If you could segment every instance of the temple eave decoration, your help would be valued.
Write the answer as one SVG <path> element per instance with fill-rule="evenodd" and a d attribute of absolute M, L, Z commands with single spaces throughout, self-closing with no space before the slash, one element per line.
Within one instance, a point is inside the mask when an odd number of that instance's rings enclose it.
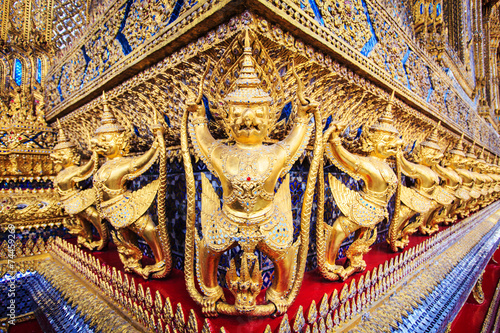
<path fill-rule="evenodd" d="M 0 0 L 0 295 L 10 306 L 0 310 L 0 331 L 10 332 L 17 324 L 48 332 L 84 331 L 93 332 L 236 332 L 244 328 L 252 332 L 462 332 L 485 332 L 497 326 L 499 267 L 496 258 L 500 241 L 500 161 L 498 51 L 500 39 L 499 1 L 469 0 L 400 1 L 388 0 L 273 0 L 175 1 L 171 0 Z M 480 307 L 479 320 L 464 320 Z"/>

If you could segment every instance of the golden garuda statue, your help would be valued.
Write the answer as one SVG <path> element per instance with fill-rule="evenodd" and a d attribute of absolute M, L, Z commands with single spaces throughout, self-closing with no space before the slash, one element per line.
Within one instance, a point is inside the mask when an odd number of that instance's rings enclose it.
<path fill-rule="evenodd" d="M 133 157 L 127 157 L 129 140 L 128 133 L 122 125 L 118 123 L 108 105 L 105 94 L 103 94 L 103 113 L 100 126 L 95 130 L 95 137 L 90 141 L 94 151 L 105 157 L 106 161 L 95 174 L 93 179 L 99 202 L 98 207 L 101 217 L 106 218 L 116 230 L 112 235 L 126 272 L 134 272 L 146 279 L 151 275 L 155 278 L 165 277 L 171 270 L 171 259 L 170 242 L 166 227 L 165 207 L 166 167 L 165 145 L 163 137 L 163 127 L 157 124 L 151 129 L 155 134 L 155 140 L 150 149 L 142 155 Z M 127 182 L 139 176 L 150 168 L 156 160 L 160 155 L 160 177 L 154 181 L 133 192 L 127 189 Z M 150 247 L 155 257 L 155 264 L 143 267 L 141 263 L 142 253 L 137 244 L 137 236 L 142 237 Z M 148 210 L 154 200 L 158 192 L 158 226 L 156 226 Z M 154 118 L 157 119 L 157 111 Z"/>
<path fill-rule="evenodd" d="M 415 163 L 407 160 L 402 153 L 398 154 L 397 159 L 397 163 L 401 168 L 402 173 L 411 178 L 416 180 L 414 187 L 410 188 L 405 186 L 401 186 L 401 194 L 399 200 L 396 201 L 396 208 L 390 226 L 387 240 L 393 251 L 398 251 L 408 245 L 410 236 L 418 230 L 425 234 L 432 234 L 438 230 L 438 226 L 434 221 L 435 214 L 443 207 L 452 203 L 453 197 L 441 188 L 439 175 L 431 169 L 442 159 L 443 155 L 441 148 L 438 144 L 438 124 L 425 141 L 421 142 L 414 154 L 414 159 Z M 418 213 L 420 214 L 413 223 L 408 221 Z"/>
<path fill-rule="evenodd" d="M 492 188 L 493 183 L 493 179 L 489 175 L 489 169 L 487 163 L 484 158 L 484 147 L 483 147 L 479 156 L 473 164 L 473 170 L 479 174 L 481 179 L 483 183 L 483 187 L 482 190 L 483 196 L 482 200 L 480 204 L 481 207 L 485 207 L 490 204 L 493 200 L 492 195 L 494 191 L 493 186 Z"/>
<path fill-rule="evenodd" d="M 495 195 L 494 195 L 497 200 L 500 195 L 500 169 L 499 162 L 500 158 L 498 156 L 495 158 L 493 158 L 491 169 L 492 178 L 496 181 L 494 189 L 495 189 Z"/>
<path fill-rule="evenodd" d="M 95 206 L 97 197 L 94 188 L 83 190 L 79 190 L 77 186 L 79 182 L 83 181 L 91 177 L 97 169 L 98 162 L 97 155 L 94 153 L 89 161 L 84 166 L 79 166 L 80 162 L 80 156 L 76 150 L 76 145 L 67 138 L 58 119 L 57 124 L 59 128 L 58 142 L 54 148 L 51 157 L 55 163 L 61 165 L 62 169 L 57 175 L 54 180 L 54 186 L 59 194 L 62 203 L 67 214 L 76 218 L 76 223 L 71 220 L 66 220 L 65 225 L 71 234 L 77 235 L 78 244 L 92 250 L 101 250 L 107 245 L 109 238 L 109 231 L 107 226 L 102 220 Z M 95 227 L 99 234 L 100 238 L 98 241 L 93 241 L 91 223 Z"/>
<path fill-rule="evenodd" d="M 458 143 L 456 148 L 451 150 L 446 153 L 446 157 L 441 160 L 442 166 L 438 163 L 433 166 L 432 168 L 441 178 L 443 182 L 441 189 L 448 193 L 451 198 L 453 198 L 452 202 L 444 207 L 439 214 L 439 215 L 434 218 L 435 223 L 442 223 L 449 224 L 455 222 L 458 218 L 456 210 L 462 204 L 470 199 L 468 191 L 461 186 L 462 182 L 462 178 L 455 169 L 463 167 L 463 159 L 464 155 L 462 146 L 463 134 Z"/>
<path fill-rule="evenodd" d="M 453 156 L 454 163 L 450 163 L 450 167 L 452 167 L 459 175 L 462 179 L 462 184 L 459 189 L 466 191 L 469 197 L 467 200 L 461 201 L 455 212 L 459 216 L 463 218 L 467 217 L 470 213 L 471 206 L 476 204 L 479 197 L 480 197 L 481 193 L 475 189 L 474 185 L 475 181 L 475 176 L 472 172 L 468 170 L 467 163 L 467 159 L 465 151 L 462 143 L 463 139 L 461 139 L 455 148 L 450 152 Z M 449 161 L 453 161 L 450 158 Z"/>
<path fill-rule="evenodd" d="M 226 112 L 223 124 L 232 138 L 223 141 L 214 139 L 209 130 L 202 98 L 204 81 L 210 65 L 202 78 L 197 99 L 188 101 L 182 124 L 181 139 L 186 176 L 188 204 L 187 211 L 185 254 L 185 275 L 187 287 L 191 296 L 202 308 L 203 313 L 209 317 L 219 314 L 259 316 L 284 313 L 296 297 L 303 278 L 308 248 L 310 216 L 316 178 L 322 147 L 322 136 L 315 137 L 314 152 L 302 205 L 300 235 L 295 242 L 288 171 L 306 148 L 312 128 L 310 112 L 314 112 L 316 131 L 321 131 L 321 117 L 316 104 L 303 97 L 302 84 L 293 67 L 293 73 L 298 86 L 297 90 L 298 106 L 294 125 L 286 138 L 274 144 L 266 144 L 270 129 L 276 119 L 271 96 L 262 89 L 256 62 L 252 55 L 252 44 L 262 52 L 266 51 L 255 37 L 251 43 L 248 28 L 244 32 L 244 51 L 229 72 L 239 71 L 233 90 L 224 97 Z M 202 159 L 212 174 L 218 177 L 222 185 L 223 195 L 222 203 L 206 176 L 202 173 L 201 220 L 201 239 L 195 226 L 195 185 L 187 139 L 188 123 L 190 136 L 195 153 Z M 233 258 L 226 276 L 228 288 L 235 298 L 234 305 L 225 301 L 222 287 L 217 282 L 217 272 L 219 261 L 224 252 L 239 245 L 242 251 L 239 275 Z M 265 304 L 257 304 L 256 298 L 262 288 L 262 278 L 259 261 L 255 254 L 256 249 L 266 254 L 274 264 L 274 275 L 271 287 L 267 288 Z M 235 39 L 227 52 L 238 46 L 241 37 Z M 196 271 L 197 280 L 201 293 L 196 289 L 193 271 Z M 275 188 L 280 177 L 283 181 L 276 193 Z M 225 61 L 225 54 L 220 61 Z M 191 114 L 190 122 L 187 115 Z"/>
<path fill-rule="evenodd" d="M 488 175 L 492 178 L 493 182 L 491 187 L 492 189 L 492 201 L 497 200 L 500 193 L 500 175 L 498 172 L 498 157 L 491 156 L 491 160 L 490 158 L 487 162 L 488 171 Z"/>
<path fill-rule="evenodd" d="M 469 171 L 463 169 L 465 164 L 464 163 L 465 154 L 463 150 L 463 134 L 455 147 L 447 152 L 445 157 L 442 161 L 442 167 L 438 164 L 433 168 L 440 176 L 444 181 L 443 189 L 449 193 L 454 195 L 455 197 L 453 204 L 446 207 L 442 211 L 437 218 L 439 222 L 443 222 L 446 224 L 455 222 L 464 213 L 463 209 L 465 208 L 467 203 L 471 198 L 470 194 L 471 190 L 470 177 Z"/>
<path fill-rule="evenodd" d="M 362 256 L 367 253 L 376 239 L 376 227 L 383 219 L 388 217 L 387 206 L 398 185 L 398 178 L 385 159 L 395 155 L 403 144 L 398 131 L 394 126 L 392 110 L 394 92 L 385 110 L 377 122 L 361 135 L 362 149 L 368 156 L 363 156 L 352 153 L 342 146 L 342 141 L 339 135 L 344 129 L 345 125 L 341 123 L 333 123 L 325 133 L 324 139 L 330 143 L 326 147 L 327 154 L 333 163 L 356 179 L 363 180 L 365 187 L 359 192 L 350 190 L 339 180 L 329 173 L 329 185 L 335 201 L 342 213 L 331 226 L 323 222 L 323 209 L 324 188 L 322 171 L 319 175 L 318 208 L 316 234 L 318 266 L 322 275 L 329 280 L 345 279 L 353 274 L 364 270 L 367 266 Z M 346 268 L 335 264 L 342 243 L 346 238 L 356 231 L 355 240 L 346 252 L 347 262 Z"/>
<path fill-rule="evenodd" d="M 480 173 L 476 171 L 476 165 L 477 157 L 474 151 L 475 141 L 470 147 L 466 154 L 465 161 L 465 166 L 468 171 L 473 179 L 473 183 L 472 188 L 473 192 L 476 192 L 480 195 L 473 196 L 471 191 L 471 195 L 473 198 L 473 200 L 469 201 L 467 209 L 469 214 L 474 212 L 480 209 L 483 200 L 487 194 L 483 188 L 484 184 L 484 180 Z"/>

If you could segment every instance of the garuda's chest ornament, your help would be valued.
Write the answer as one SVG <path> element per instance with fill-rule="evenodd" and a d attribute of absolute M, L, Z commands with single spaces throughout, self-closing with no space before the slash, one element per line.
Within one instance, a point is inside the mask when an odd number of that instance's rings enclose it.
<path fill-rule="evenodd" d="M 263 48 L 256 39 L 250 40 L 249 31 L 244 31 L 244 49 L 241 58 L 229 72 L 239 71 L 234 90 L 225 96 L 224 125 L 232 140 L 215 140 L 208 129 L 202 97 L 203 82 L 210 68 L 210 63 L 201 81 L 197 100 L 186 104 L 188 109 L 184 115 L 181 139 L 186 176 L 188 198 L 185 275 L 189 293 L 209 317 L 221 313 L 228 314 L 269 315 L 273 313 L 283 314 L 296 297 L 301 284 L 307 254 L 309 225 L 314 186 L 322 143 L 321 137 L 316 137 L 313 157 L 303 203 L 299 238 L 294 243 L 294 229 L 288 171 L 307 146 L 313 125 L 310 121 L 310 113 L 314 112 L 315 128 L 321 128 L 321 120 L 316 105 L 303 97 L 301 82 L 293 67 L 293 73 L 298 84 L 297 95 L 299 102 L 294 125 L 289 134 L 284 140 L 274 144 L 265 144 L 268 132 L 276 117 L 272 106 L 273 98 L 261 88 L 257 65 L 252 55 L 252 43 L 263 53 Z M 205 174 L 201 175 L 202 190 L 201 201 L 201 238 L 195 227 L 195 185 L 191 162 L 187 147 L 188 132 L 195 152 L 208 168 L 221 182 L 223 194 L 222 202 Z M 220 259 L 226 250 L 233 248 L 237 245 L 241 247 L 241 263 L 238 268 L 233 258 L 226 276 L 227 286 L 235 298 L 234 304 L 225 303 L 223 291 L 217 280 L 217 270 Z M 274 264 L 274 275 L 272 286 L 267 289 L 265 304 L 257 304 L 257 298 L 262 286 L 262 277 L 255 251 L 260 251 L 268 256 Z M 235 39 L 232 49 L 238 47 L 239 37 Z M 201 293 L 195 287 L 195 272 Z M 275 193 L 278 179 L 283 180 Z M 193 114 L 189 122 L 189 113 Z"/>
<path fill-rule="evenodd" d="M 265 182 L 271 175 L 277 162 L 277 155 L 272 146 L 262 146 L 251 152 L 241 149 L 236 146 L 226 146 L 221 153 L 222 171 L 228 182 L 230 194 L 224 194 L 224 203 L 231 206 L 234 205 L 240 207 L 249 214 L 253 211 L 258 200 L 272 201 L 274 196 L 274 191 L 268 192 L 265 187 Z"/>

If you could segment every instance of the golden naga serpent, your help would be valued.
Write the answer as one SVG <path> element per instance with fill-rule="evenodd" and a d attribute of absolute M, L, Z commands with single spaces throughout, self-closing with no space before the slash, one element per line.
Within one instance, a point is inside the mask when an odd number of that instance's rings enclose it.
<path fill-rule="evenodd" d="M 166 217 L 166 198 L 167 176 L 167 167 L 166 146 L 162 130 L 162 134 L 158 135 L 159 151 L 160 162 L 159 163 L 159 176 L 160 182 L 157 197 L 158 223 L 159 227 L 161 246 L 164 253 L 166 268 L 162 274 L 153 276 L 156 278 L 162 278 L 170 274 L 172 267 L 171 247 L 169 235 L 167 234 Z M 158 111 L 151 102 L 151 105 L 154 109 L 154 123 L 159 125 L 158 118 Z"/>
<path fill-rule="evenodd" d="M 309 240 L 310 221 L 317 174 L 323 152 L 323 138 L 321 134 L 322 124 L 322 119 L 320 111 L 316 108 L 314 112 L 315 128 L 315 139 L 313 153 L 313 159 L 311 163 L 302 206 L 301 214 L 300 247 L 298 254 L 298 263 L 296 267 L 295 277 L 291 291 L 287 294 L 285 303 L 287 308 L 292 304 L 297 296 L 302 283 L 306 264 Z M 202 305 L 204 297 L 197 289 L 195 285 L 194 273 L 194 251 L 195 247 L 194 240 L 196 235 L 195 222 L 196 218 L 195 207 L 195 197 L 196 191 L 194 175 L 188 145 L 188 137 L 187 128 L 189 115 L 187 110 L 184 111 L 181 126 L 181 147 L 186 179 L 187 200 L 186 223 L 185 254 L 185 259 L 184 270 L 187 290 L 192 298 L 198 305 Z M 277 311 L 276 307 L 272 302 L 267 304 L 257 305 L 255 309 L 244 314 L 250 316 L 264 316 L 271 315 Z M 231 315 L 241 315 L 242 313 L 238 312 L 234 305 L 219 301 L 216 306 L 217 313 Z M 206 70 L 201 80 L 196 103 L 199 104 L 202 100 L 202 95 L 203 83 L 210 67 L 209 61 Z M 297 95 L 301 104 L 306 105 L 307 101 L 303 98 L 302 93 L 303 90 L 302 83 L 294 72 L 298 84 Z"/>
<path fill-rule="evenodd" d="M 399 216 L 400 212 L 401 200 L 401 161 L 399 155 L 403 153 L 399 149 L 396 156 L 396 172 L 398 181 L 397 185 L 395 203 L 395 207 L 393 216 L 392 220 L 390 224 L 388 235 L 389 239 L 389 243 L 391 247 L 392 251 L 397 252 L 398 250 L 397 245 L 396 247 L 396 242 L 398 238 L 398 231 L 400 228 L 400 224 L 397 223 Z"/>

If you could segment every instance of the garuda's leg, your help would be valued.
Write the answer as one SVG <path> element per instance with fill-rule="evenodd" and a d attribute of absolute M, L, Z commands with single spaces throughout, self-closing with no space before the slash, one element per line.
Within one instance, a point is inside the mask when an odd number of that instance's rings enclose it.
<path fill-rule="evenodd" d="M 196 265 L 197 265 L 196 269 L 198 274 L 201 290 L 205 297 L 204 298 L 202 306 L 202 311 L 204 315 L 211 317 L 217 316 L 216 305 L 217 301 L 224 298 L 223 291 L 217 280 L 217 274 L 220 258 L 224 251 L 215 251 L 209 248 L 204 239 L 197 242 L 197 252 L 198 258 Z"/>
<path fill-rule="evenodd" d="M 357 272 L 363 272 L 366 268 L 366 263 L 363 259 L 363 255 L 370 251 L 370 247 L 375 241 L 377 237 L 377 231 L 376 227 L 373 229 L 363 227 L 357 230 L 356 233 L 355 240 L 350 246 L 346 253 L 346 256 L 348 260 L 345 269 L 345 275 L 344 279 L 349 276 Z"/>
<path fill-rule="evenodd" d="M 107 226 L 104 222 L 100 217 L 97 210 L 94 206 L 90 206 L 80 213 L 78 215 L 84 219 L 91 222 L 99 233 L 100 239 L 99 241 L 94 241 L 90 244 L 93 249 L 97 250 L 101 250 L 107 245 L 109 238 L 109 231 Z"/>
<path fill-rule="evenodd" d="M 166 255 L 170 256 L 170 253 L 164 253 L 157 228 L 150 215 L 148 214 L 144 214 L 136 221 L 129 227 L 136 234 L 144 239 L 151 249 L 153 253 L 155 260 L 155 265 L 149 265 L 144 267 L 144 274 L 148 276 L 153 273 L 153 277 L 157 276 L 161 276 L 167 268 L 166 263 Z"/>
<path fill-rule="evenodd" d="M 353 232 L 359 228 L 359 226 L 352 222 L 345 216 L 339 216 L 335 221 L 332 226 L 325 225 L 326 233 L 326 254 L 325 267 L 328 272 L 326 277 L 330 280 L 338 280 L 339 278 L 343 279 L 347 278 L 344 268 L 340 265 L 336 265 L 336 261 L 342 242 Z"/>
<path fill-rule="evenodd" d="M 433 220 L 433 224 L 438 224 L 443 223 L 446 225 L 448 225 L 454 221 L 452 214 L 455 209 L 457 205 L 458 199 L 454 199 L 452 203 L 445 205 L 439 214 L 435 216 Z"/>
<path fill-rule="evenodd" d="M 90 250 L 94 250 L 91 244 L 93 239 L 92 238 L 92 233 L 91 226 L 87 219 L 85 219 L 80 213 L 75 216 L 79 225 L 77 229 L 75 230 L 78 230 L 77 236 L 77 240 L 78 244 Z"/>
<path fill-rule="evenodd" d="M 297 242 L 285 251 L 275 251 L 265 245 L 259 246 L 259 249 L 270 258 L 274 265 L 274 269 L 272 285 L 266 290 L 266 300 L 273 303 L 276 307 L 277 310 L 276 315 L 280 315 L 286 312 L 288 305 L 286 300 L 286 296 L 291 288 L 294 281 L 296 269 L 297 256 L 298 248 L 301 242 Z"/>
<path fill-rule="evenodd" d="M 434 218 L 435 216 L 443 206 L 437 202 L 433 201 L 433 202 L 430 209 L 425 213 L 418 217 L 418 220 L 420 224 L 419 227 L 420 232 L 425 235 L 431 235 L 438 231 L 439 227 L 437 223 Z"/>
<path fill-rule="evenodd" d="M 116 234 L 113 234 L 113 239 L 117 247 L 118 252 L 121 260 L 124 266 L 125 272 L 134 272 L 146 278 L 148 278 L 144 274 L 141 262 L 142 258 L 142 253 L 138 246 L 136 234 L 127 228 L 126 227 L 121 229 L 117 230 Z"/>
<path fill-rule="evenodd" d="M 410 233 L 412 225 L 407 225 L 409 220 L 418 213 L 411 209 L 402 203 L 401 202 L 399 214 L 396 220 L 392 222 L 397 226 L 397 234 L 396 239 L 392 245 L 391 243 L 391 248 L 396 251 L 404 249 L 409 243 L 409 235 L 415 231 Z"/>

